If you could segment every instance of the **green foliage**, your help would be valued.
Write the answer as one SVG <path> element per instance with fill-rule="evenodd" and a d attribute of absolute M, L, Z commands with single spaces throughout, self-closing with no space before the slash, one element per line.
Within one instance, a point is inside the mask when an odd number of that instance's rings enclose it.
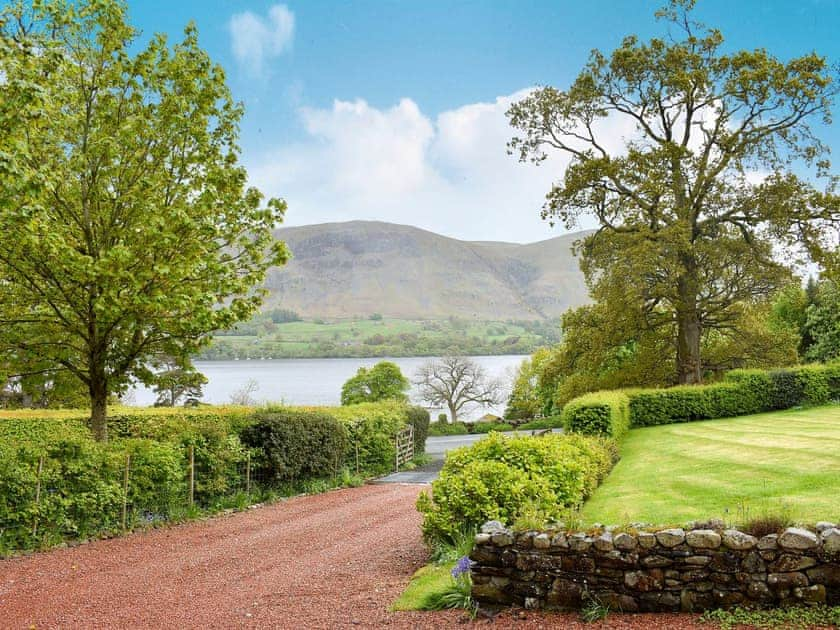
<path fill-rule="evenodd" d="M 410 406 L 407 411 L 408 423 L 412 425 L 414 434 L 414 446 L 415 456 L 425 453 L 425 445 L 428 434 L 429 436 L 430 422 L 430 414 L 425 408 L 417 406 Z"/>
<path fill-rule="evenodd" d="M 743 627 L 763 629 L 783 628 L 794 630 L 821 627 L 835 627 L 840 626 L 840 606 L 828 607 L 821 604 L 811 606 L 796 606 L 767 610 L 744 609 L 740 607 L 728 610 L 719 609 L 704 612 L 700 619 L 702 622 L 716 625 L 722 630 L 732 630 Z"/>
<path fill-rule="evenodd" d="M 314 408 L 314 410 L 325 412 L 339 420 L 347 429 L 349 441 L 346 464 L 354 470 L 357 447 L 359 455 L 360 470 L 370 475 L 385 474 L 393 469 L 395 458 L 395 435 L 409 423 L 409 406 L 403 403 L 394 401 L 377 402 L 327 408 Z"/>
<path fill-rule="evenodd" d="M 579 242 L 580 259 L 596 308 L 606 305 L 612 329 L 626 327 L 631 334 L 609 348 L 620 350 L 623 343 L 636 342 L 662 365 L 674 365 L 673 378 L 681 384 L 701 382 L 710 357 L 701 346 L 709 335 L 713 344 L 742 345 L 738 334 L 750 328 L 751 310 L 791 280 L 790 269 L 781 264 L 777 251 L 798 252 L 804 245 L 813 258 L 837 261 L 835 231 L 840 218 L 826 145 L 815 135 L 811 122 L 830 119 L 838 87 L 829 60 L 813 52 L 795 59 L 780 60 L 767 50 L 731 51 L 719 30 L 698 23 L 692 14 L 695 2 L 678 0 L 657 15 L 667 22 L 661 36 L 645 41 L 628 35 L 611 54 L 595 50 L 568 89 L 542 86 L 511 106 L 507 114 L 517 134 L 508 147 L 524 161 L 543 162 L 551 151 L 565 153 L 571 162 L 546 195 L 542 216 L 574 229 L 583 217 L 594 218 L 599 228 Z M 825 185 L 825 193 L 798 175 L 798 166 L 813 167 Z M 773 350 L 772 336 L 750 334 L 750 345 Z M 614 124 L 626 124 L 636 130 L 615 146 Z M 713 369 L 737 368 L 729 360 L 744 356 L 727 350 L 725 367 L 710 363 Z M 626 386 L 597 382 L 598 371 L 586 375 L 597 380 L 585 390 Z M 646 334 L 668 341 L 657 356 Z M 757 167 L 769 175 L 758 183 L 744 174 Z"/>
<path fill-rule="evenodd" d="M 343 463 L 347 452 L 347 433 L 343 424 L 326 413 L 300 411 L 286 409 L 256 413 L 252 423 L 244 429 L 241 436 L 244 443 L 251 448 L 259 449 L 259 464 L 268 478 L 278 482 L 289 481 L 312 477 L 322 477 L 336 474 Z"/>
<path fill-rule="evenodd" d="M 469 428 L 464 422 L 458 422 L 450 423 L 444 420 L 436 422 L 430 424 L 429 429 L 429 436 L 465 435 L 469 433 Z"/>
<path fill-rule="evenodd" d="M 523 360 L 517 371 L 505 411 L 504 417 L 508 419 L 528 419 L 536 417 L 543 413 L 545 404 L 540 391 L 540 376 L 545 362 L 551 358 L 551 351 L 547 348 L 540 348 L 528 359 Z"/>
<path fill-rule="evenodd" d="M 472 582 L 469 572 L 454 578 L 450 577 L 449 583 L 441 590 L 430 593 L 421 604 L 420 609 L 432 611 L 454 609 L 464 609 L 474 614 L 478 605 L 472 599 L 471 593 L 472 587 Z"/>
<path fill-rule="evenodd" d="M 67 539 L 88 538 L 122 529 L 123 482 L 127 458 L 130 474 L 127 501 L 127 527 L 198 516 L 204 511 L 241 507 L 256 500 L 304 492 L 317 492 L 340 485 L 357 485 L 361 478 L 348 472 L 355 469 L 354 443 L 360 444 L 360 473 L 370 475 L 390 471 L 394 460 L 394 433 L 409 422 L 410 407 L 390 402 L 319 410 L 275 409 L 255 410 L 241 407 L 118 409 L 112 417 L 112 440 L 105 444 L 93 440 L 85 412 L 76 410 L 50 411 L 25 410 L 0 412 L 0 554 L 15 550 L 46 547 Z M 189 452 L 193 452 L 196 505 L 188 505 Z M 254 465 L 251 494 L 245 494 L 245 463 L 250 455 Z M 40 476 L 41 491 L 37 508 L 35 502 L 41 456 L 45 461 Z M 419 413 L 414 411 L 416 426 L 423 424 Z M 239 433 L 248 441 L 246 447 L 240 440 Z M 270 479 L 260 472 L 270 471 Z"/>
<path fill-rule="evenodd" d="M 564 428 L 564 423 L 562 415 L 556 415 L 542 418 L 521 424 L 516 427 L 517 430 L 540 430 L 547 429 Z"/>
<path fill-rule="evenodd" d="M 0 152 L 4 157 L 0 178 L 0 232 L 15 237 L 0 239 L 0 346 L 4 357 L 13 356 L 18 375 L 45 369 L 74 375 L 87 390 L 97 439 L 107 439 L 106 406 L 109 394 L 121 391 L 133 378 L 152 383 L 148 364 L 161 355 L 186 358 L 208 343 L 210 333 L 252 316 L 262 300 L 258 286 L 269 267 L 283 263 L 289 253 L 271 232 L 283 218 L 286 203 L 274 198 L 264 203 L 260 192 L 247 186 L 247 174 L 239 163 L 238 133 L 243 108 L 232 99 L 223 72 L 200 47 L 195 26 L 187 25 L 181 42 L 171 46 L 163 34 L 144 38 L 126 22 L 127 5 L 117 0 L 72 3 L 52 1 L 8 3 L 0 14 L 0 101 L 13 106 L 0 108 Z"/>
<path fill-rule="evenodd" d="M 362 367 L 358 369 L 357 374 L 346 381 L 342 387 L 341 396 L 341 404 L 346 405 L 387 400 L 399 400 L 404 402 L 408 400 L 406 392 L 410 385 L 409 381 L 401 372 L 398 366 L 392 362 L 386 361 L 381 361 L 369 369 Z"/>
<path fill-rule="evenodd" d="M 527 354 L 540 347 L 558 341 L 557 321 L 512 321 L 502 322 L 470 320 L 456 325 L 446 320 L 410 320 L 386 318 L 380 320 L 358 319 L 331 321 L 292 320 L 275 323 L 274 311 L 254 315 L 251 320 L 237 324 L 235 328 L 217 333 L 212 343 L 197 355 L 203 359 L 288 358 L 309 358 L 342 357 L 348 358 L 442 356 L 451 353 L 470 356 Z"/>
<path fill-rule="evenodd" d="M 593 435 L 608 435 L 619 438 L 627 428 L 649 426 L 729 417 L 790 408 L 802 405 L 820 405 L 840 397 L 840 364 L 810 365 L 771 370 L 734 370 L 726 374 L 724 382 L 705 385 L 695 385 L 656 389 L 633 389 L 587 394 L 573 400 L 564 407 L 563 416 L 567 430 Z"/>
<path fill-rule="evenodd" d="M 455 541 L 464 528 L 477 528 L 489 519 L 513 524 L 524 512 L 538 512 L 546 521 L 559 518 L 567 507 L 580 505 L 607 474 L 618 457 L 613 443 L 599 438 L 555 434 L 539 438 L 525 437 L 510 438 L 492 432 L 488 437 L 471 446 L 449 452 L 439 478 L 432 483 L 431 494 L 423 492 L 418 499 L 417 507 L 424 517 L 422 528 L 426 540 L 433 545 L 438 541 Z"/>
<path fill-rule="evenodd" d="M 564 407 L 562 416 L 564 425 L 567 431 L 587 435 L 598 435 L 620 439 L 630 427 L 630 402 L 626 393 L 617 392 L 598 392 L 584 395 L 571 401 Z"/>
<path fill-rule="evenodd" d="M 803 338 L 812 341 L 805 353 L 805 357 L 809 360 L 826 362 L 840 358 L 840 283 L 825 280 L 821 282 L 814 290 L 813 300 L 806 310 L 806 320 L 803 327 Z"/>
<path fill-rule="evenodd" d="M 475 434 L 481 434 L 488 433 L 492 431 L 501 432 L 514 430 L 513 425 L 507 423 L 490 421 L 478 421 L 467 425 L 469 432 Z"/>
<path fill-rule="evenodd" d="M 610 612 L 609 606 L 602 601 L 598 596 L 593 594 L 586 589 L 582 596 L 584 604 L 580 611 L 581 620 L 587 623 L 593 623 L 607 618 Z"/>

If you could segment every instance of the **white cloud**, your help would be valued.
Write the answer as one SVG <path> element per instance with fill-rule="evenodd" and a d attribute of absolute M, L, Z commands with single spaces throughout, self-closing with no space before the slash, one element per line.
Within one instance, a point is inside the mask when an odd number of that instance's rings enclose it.
<path fill-rule="evenodd" d="M 250 180 L 268 195 L 284 197 L 288 203 L 287 226 L 358 219 L 370 219 L 409 224 L 463 239 L 529 242 L 561 234 L 539 218 L 539 211 L 553 181 L 561 177 L 568 160 L 565 156 L 553 156 L 539 166 L 519 163 L 515 157 L 507 155 L 506 144 L 513 134 L 504 115 L 511 103 L 527 95 L 528 89 L 487 102 L 471 104 L 439 114 L 435 120 L 423 114 L 415 102 L 405 98 L 392 108 L 378 109 L 363 101 L 335 101 L 330 109 L 303 108 L 300 113 L 308 136 L 307 140 L 249 160 Z M 622 144 L 622 138 L 634 131 L 631 126 L 606 120 L 604 130 L 617 150 Z"/>
<path fill-rule="evenodd" d="M 280 4 L 271 7 L 264 18 L 249 11 L 233 15 L 228 24 L 231 36 L 231 43 L 233 55 L 244 69 L 255 77 L 264 74 L 266 62 L 278 56 L 290 48 L 293 40 L 295 23 L 294 15 L 286 5 Z"/>

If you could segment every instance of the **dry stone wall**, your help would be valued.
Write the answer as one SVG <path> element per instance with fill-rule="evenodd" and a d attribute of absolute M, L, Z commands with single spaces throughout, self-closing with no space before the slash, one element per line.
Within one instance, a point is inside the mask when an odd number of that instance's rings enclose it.
<path fill-rule="evenodd" d="M 686 612 L 737 606 L 774 607 L 796 603 L 817 602 L 840 606 L 840 529 L 833 523 L 818 523 L 815 530 L 796 528 L 758 538 L 715 521 L 691 529 L 674 528 L 646 531 L 608 529 L 594 535 L 556 530 L 515 534 L 497 522 L 486 523 L 478 535 L 472 556 L 473 597 L 479 602 L 492 605 L 519 604 L 527 608 L 580 609 L 595 598 L 612 609 L 628 612 Z"/>

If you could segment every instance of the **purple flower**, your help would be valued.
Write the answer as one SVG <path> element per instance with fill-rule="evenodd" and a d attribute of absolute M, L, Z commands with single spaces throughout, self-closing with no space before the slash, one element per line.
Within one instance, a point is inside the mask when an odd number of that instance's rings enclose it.
<path fill-rule="evenodd" d="M 462 575 L 471 571 L 472 562 L 466 555 L 457 561 L 456 565 L 452 568 L 451 574 L 453 578 L 457 578 Z"/>

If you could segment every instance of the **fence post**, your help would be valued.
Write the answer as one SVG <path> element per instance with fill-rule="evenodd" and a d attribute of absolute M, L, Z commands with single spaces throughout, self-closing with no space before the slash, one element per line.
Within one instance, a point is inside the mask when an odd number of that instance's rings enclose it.
<path fill-rule="evenodd" d="M 399 448 L 400 450 L 399 432 L 395 435 L 395 472 L 399 472 L 400 457 Z"/>
<path fill-rule="evenodd" d="M 127 504 L 129 480 L 130 462 L 130 453 L 126 453 L 126 458 L 124 474 L 123 487 L 124 492 L 122 510 L 122 528 L 125 532 L 127 523 Z"/>
<path fill-rule="evenodd" d="M 195 476 L 194 455 L 194 447 L 192 444 L 189 448 L 189 502 L 191 507 L 194 503 Z"/>
<path fill-rule="evenodd" d="M 249 451 L 246 456 L 246 494 L 250 497 L 251 475 L 251 455 Z"/>
<path fill-rule="evenodd" d="M 39 509 L 41 489 L 41 479 L 43 471 L 45 456 L 42 454 L 39 459 L 38 470 L 37 468 L 36 484 L 35 507 L 36 507 L 32 534 L 34 538 L 37 534 L 39 515 Z"/>

